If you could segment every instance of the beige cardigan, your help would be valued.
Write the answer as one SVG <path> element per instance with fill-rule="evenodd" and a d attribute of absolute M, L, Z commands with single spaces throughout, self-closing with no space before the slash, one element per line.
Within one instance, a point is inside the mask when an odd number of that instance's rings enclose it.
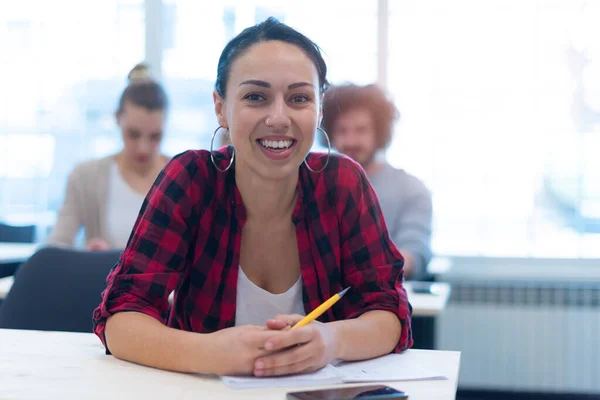
<path fill-rule="evenodd" d="M 69 175 L 64 202 L 60 210 L 56 224 L 47 240 L 49 245 L 72 247 L 75 236 L 82 226 L 85 231 L 86 242 L 93 238 L 101 238 L 107 241 L 110 248 L 117 248 L 114 243 L 108 242 L 106 231 L 106 210 L 108 189 L 111 167 L 115 161 L 115 154 L 104 158 L 85 162 L 76 166 L 73 172 Z"/>

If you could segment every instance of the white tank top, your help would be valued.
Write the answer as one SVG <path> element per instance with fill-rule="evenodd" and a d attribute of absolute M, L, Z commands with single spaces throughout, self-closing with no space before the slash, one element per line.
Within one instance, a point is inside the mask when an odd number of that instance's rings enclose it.
<path fill-rule="evenodd" d="M 235 326 L 250 325 L 265 326 L 266 321 L 280 314 L 293 314 L 306 315 L 302 299 L 302 277 L 300 276 L 297 282 L 286 292 L 279 294 L 273 294 L 263 289 L 256 285 L 248 278 L 240 266 L 238 275 L 237 290 L 236 315 Z"/>
<path fill-rule="evenodd" d="M 137 218 L 145 196 L 138 193 L 127 184 L 121 175 L 116 162 L 111 166 L 107 198 L 106 213 L 106 224 L 107 238 L 105 238 L 111 248 L 120 249 L 125 248 L 133 227 Z"/>

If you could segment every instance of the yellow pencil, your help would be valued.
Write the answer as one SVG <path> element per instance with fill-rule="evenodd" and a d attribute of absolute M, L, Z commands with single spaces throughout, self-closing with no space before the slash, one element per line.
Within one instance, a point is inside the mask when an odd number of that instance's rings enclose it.
<path fill-rule="evenodd" d="M 306 316 L 290 329 L 300 328 L 310 323 L 320 316 L 338 301 L 350 288 L 350 286 L 339 293 L 335 294 Z"/>

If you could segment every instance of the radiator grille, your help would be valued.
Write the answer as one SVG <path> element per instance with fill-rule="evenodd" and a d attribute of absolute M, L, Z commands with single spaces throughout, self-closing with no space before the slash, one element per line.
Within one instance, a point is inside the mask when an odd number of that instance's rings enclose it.
<path fill-rule="evenodd" d="M 452 294 L 448 307 L 437 320 L 436 339 L 438 349 L 462 351 L 459 384 L 464 388 L 535 391 L 539 392 L 592 393 L 600 394 L 600 284 L 584 282 L 577 283 L 521 282 L 462 282 L 452 284 Z"/>

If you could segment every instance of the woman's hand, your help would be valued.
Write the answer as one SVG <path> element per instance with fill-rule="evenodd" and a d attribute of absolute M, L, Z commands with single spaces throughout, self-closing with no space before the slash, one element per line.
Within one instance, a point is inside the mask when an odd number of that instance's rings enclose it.
<path fill-rule="evenodd" d="M 267 328 L 273 330 L 288 330 L 305 317 L 298 314 L 291 314 L 289 315 L 279 315 L 268 321 L 266 323 Z"/>
<path fill-rule="evenodd" d="M 108 244 L 104 239 L 100 238 L 93 238 L 88 241 L 86 246 L 86 250 L 89 251 L 107 251 L 110 249 Z"/>
<path fill-rule="evenodd" d="M 301 328 L 293 329 L 290 328 L 304 317 L 297 315 L 283 315 L 276 317 L 272 320 L 267 321 L 267 328 L 271 329 L 271 335 L 274 330 L 280 331 L 278 335 L 273 335 L 264 342 L 264 348 L 269 354 L 263 354 L 256 361 L 254 365 L 254 376 L 273 376 L 313 372 L 325 366 L 337 358 L 337 344 L 335 328 L 331 325 L 315 322 Z"/>
<path fill-rule="evenodd" d="M 214 355 L 215 369 L 214 373 L 221 375 L 253 375 L 255 368 L 255 363 L 258 358 L 269 353 L 264 347 L 267 340 L 274 337 L 274 332 L 265 327 L 248 325 L 228 328 L 210 334 L 214 339 L 211 343 L 210 353 Z"/>

